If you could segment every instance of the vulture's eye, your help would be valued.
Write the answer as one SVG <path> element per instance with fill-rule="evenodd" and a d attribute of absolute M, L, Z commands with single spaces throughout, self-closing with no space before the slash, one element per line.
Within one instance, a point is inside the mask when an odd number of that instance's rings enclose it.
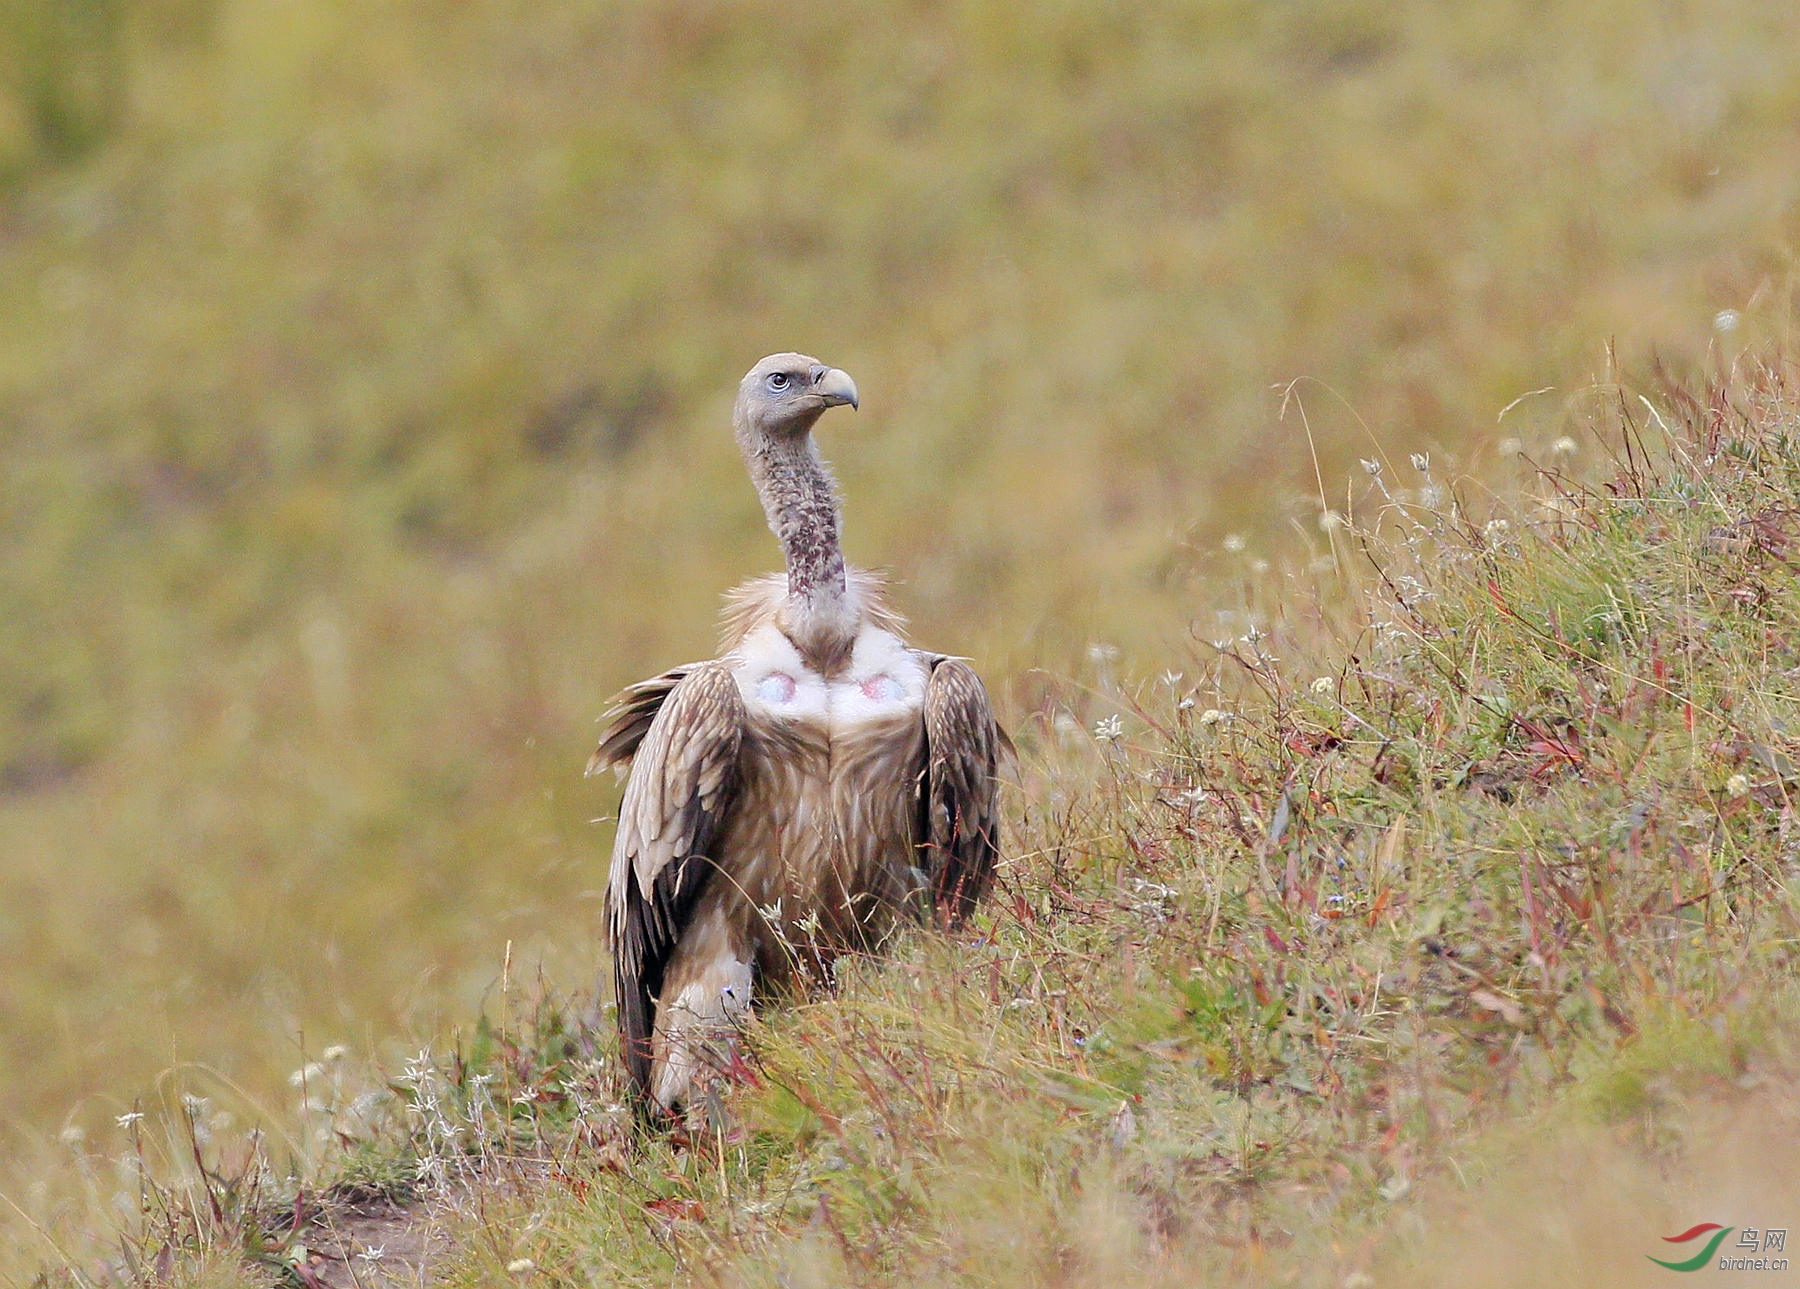
<path fill-rule="evenodd" d="M 784 392 L 790 386 L 790 378 L 788 374 L 780 372 L 769 374 L 767 383 L 770 390 L 777 393 Z"/>

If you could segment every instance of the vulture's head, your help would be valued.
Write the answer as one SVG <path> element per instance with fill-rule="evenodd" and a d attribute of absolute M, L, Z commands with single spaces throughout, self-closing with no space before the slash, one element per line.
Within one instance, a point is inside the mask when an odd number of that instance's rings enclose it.
<path fill-rule="evenodd" d="M 751 368 L 741 382 L 734 412 L 734 422 L 740 433 L 781 437 L 805 434 L 827 408 L 844 404 L 859 407 L 857 387 L 848 374 L 802 354 L 782 353 L 765 357 Z"/>

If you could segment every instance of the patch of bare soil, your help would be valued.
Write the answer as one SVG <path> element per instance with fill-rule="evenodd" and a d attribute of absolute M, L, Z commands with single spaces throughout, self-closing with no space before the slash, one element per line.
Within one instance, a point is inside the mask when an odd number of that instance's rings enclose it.
<path fill-rule="evenodd" d="M 301 1240 L 307 1251 L 304 1264 L 296 1268 L 313 1289 L 397 1289 L 401 1286 L 424 1286 L 430 1282 L 436 1269 L 454 1248 L 446 1228 L 429 1203 L 422 1201 L 402 1203 L 385 1197 L 333 1201 L 308 1218 L 301 1227 Z"/>

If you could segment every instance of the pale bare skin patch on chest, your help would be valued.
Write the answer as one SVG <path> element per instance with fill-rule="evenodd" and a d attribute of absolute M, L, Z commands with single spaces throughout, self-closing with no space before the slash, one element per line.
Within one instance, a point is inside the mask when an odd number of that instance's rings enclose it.
<path fill-rule="evenodd" d="M 778 708 L 791 704 L 798 690 L 798 683 L 795 677 L 782 671 L 772 671 L 756 682 L 755 687 L 756 696 L 771 708 Z"/>
<path fill-rule="evenodd" d="M 899 681 L 885 673 L 880 673 L 861 682 L 858 687 L 863 697 L 873 704 L 882 705 L 899 705 L 905 697 L 905 689 Z"/>

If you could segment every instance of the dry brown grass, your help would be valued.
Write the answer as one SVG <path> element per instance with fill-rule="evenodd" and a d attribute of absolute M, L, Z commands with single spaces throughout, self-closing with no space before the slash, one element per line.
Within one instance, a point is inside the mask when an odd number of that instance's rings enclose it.
<path fill-rule="evenodd" d="M 1239 632 L 1144 685 L 1120 684 L 1105 657 L 1023 729 L 1018 839 L 991 904 L 967 937 L 908 936 L 888 955 L 850 964 L 829 996 L 764 1012 L 746 1034 L 747 1061 L 704 1131 L 641 1139 L 621 1101 L 608 1018 L 536 984 L 515 992 L 455 1050 L 379 1077 L 354 1062 L 313 1071 L 315 1109 L 299 1126 L 343 1147 L 300 1205 L 382 1195 L 440 1224 L 451 1244 L 433 1268 L 450 1282 L 1045 1285 L 1160 1284 L 1423 1285 L 1473 1277 L 1477 1283 L 1646 1283 L 1662 1236 L 1708 1219 L 1738 1228 L 1784 1227 L 1796 1198 L 1794 967 L 1800 940 L 1795 812 L 1800 536 L 1800 367 L 1772 353 L 1708 384 L 1627 386 L 1570 429 L 1598 468 L 1537 470 L 1519 495 L 1485 495 L 1426 461 L 1381 465 L 1332 537 L 1340 559 L 1369 568 L 1332 602 L 1279 575 L 1250 580 Z M 200 1283 L 247 1256 L 276 1267 L 318 1250 L 253 1153 L 152 1185 L 126 1232 L 134 1262 Z"/>

